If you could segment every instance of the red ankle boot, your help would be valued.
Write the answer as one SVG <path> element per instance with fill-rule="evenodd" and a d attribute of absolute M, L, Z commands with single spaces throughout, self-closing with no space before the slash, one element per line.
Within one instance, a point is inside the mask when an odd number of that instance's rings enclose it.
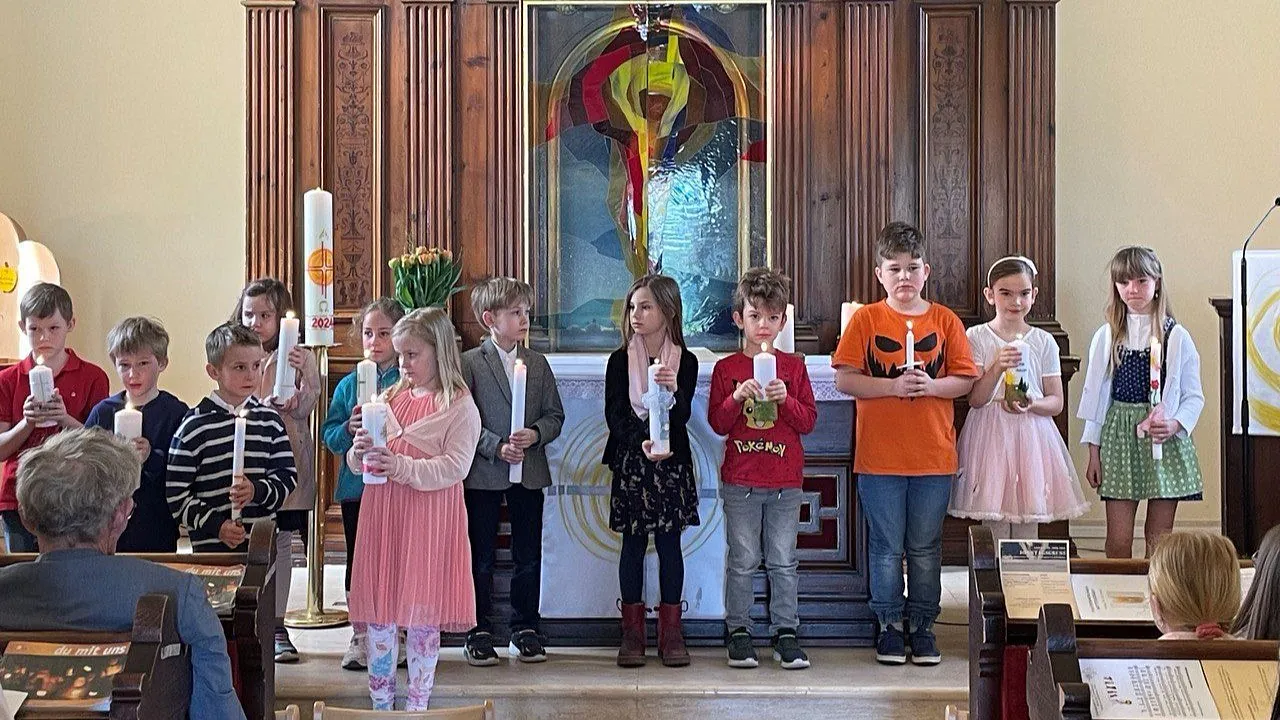
<path fill-rule="evenodd" d="M 617 658 L 617 665 L 621 667 L 639 667 L 645 665 L 646 639 L 646 610 L 642 601 L 638 603 L 620 603 L 622 617 L 621 622 L 622 626 L 621 643 Z"/>
<path fill-rule="evenodd" d="M 661 603 L 659 610 L 658 635 L 658 654 L 663 665 L 670 667 L 682 667 L 690 664 L 690 657 L 685 644 L 681 622 L 682 604 Z"/>

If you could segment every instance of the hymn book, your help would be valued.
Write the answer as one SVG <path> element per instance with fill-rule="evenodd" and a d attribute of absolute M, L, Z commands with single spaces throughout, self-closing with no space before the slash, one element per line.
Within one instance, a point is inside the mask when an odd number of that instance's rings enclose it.
<path fill-rule="evenodd" d="M 218 613 L 228 613 L 233 609 L 236 592 L 242 581 L 245 569 L 244 565 L 221 566 L 177 563 L 165 563 L 165 566 L 179 571 L 199 576 L 204 583 L 207 596 L 214 610 Z"/>
<path fill-rule="evenodd" d="M 27 694 L 26 708 L 77 709 L 102 711 L 109 710 L 113 676 L 123 670 L 129 646 L 128 642 L 109 644 L 73 644 L 13 641 L 9 643 L 0 659 L 0 688 Z"/>
<path fill-rule="evenodd" d="M 1079 618 L 1070 576 L 1069 542 L 1064 540 L 999 540 L 999 569 L 1008 618 L 1035 620 L 1042 604 L 1059 603 L 1071 606 L 1074 617 Z"/>
<path fill-rule="evenodd" d="M 1092 716 L 1097 720 L 1127 720 L 1135 718 L 1174 718 L 1192 720 L 1269 720 L 1276 679 L 1276 662 L 1122 659 L 1080 659 L 1081 678 L 1090 686 Z"/>

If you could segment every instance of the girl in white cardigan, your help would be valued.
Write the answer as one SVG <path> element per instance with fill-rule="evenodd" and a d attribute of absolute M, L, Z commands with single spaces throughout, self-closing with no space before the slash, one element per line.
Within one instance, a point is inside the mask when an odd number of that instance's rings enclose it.
<path fill-rule="evenodd" d="M 1078 416 L 1085 422 L 1082 441 L 1090 447 L 1086 478 L 1106 503 L 1107 525 L 1106 556 L 1131 558 L 1137 503 L 1148 500 L 1144 532 L 1148 558 L 1161 536 L 1172 530 L 1178 501 L 1202 499 L 1203 480 L 1190 435 L 1203 408 L 1199 355 L 1189 333 L 1173 319 L 1161 265 L 1153 249 L 1133 245 L 1119 250 L 1109 266 L 1113 289 L 1107 309 L 1107 321 L 1093 335 Z M 1152 347 L 1159 353 L 1161 375 L 1159 404 L 1152 407 Z"/>

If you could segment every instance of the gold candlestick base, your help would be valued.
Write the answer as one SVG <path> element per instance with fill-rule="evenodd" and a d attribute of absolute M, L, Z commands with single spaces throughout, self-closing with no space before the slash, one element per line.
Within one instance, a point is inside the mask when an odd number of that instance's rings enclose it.
<path fill-rule="evenodd" d="M 312 417 L 312 429 L 315 440 L 315 479 L 316 489 L 311 521 L 307 530 L 308 535 L 307 562 L 308 580 L 307 607 L 302 610 L 287 612 L 283 620 L 286 627 L 301 629 L 318 629 L 342 626 L 348 623 L 348 612 L 324 608 L 324 502 L 321 494 L 320 472 L 324 462 L 324 447 L 322 441 L 322 423 L 328 412 L 328 346 L 313 347 L 317 355 L 321 389 L 315 412 Z M 290 573 L 293 568 L 285 568 Z"/>

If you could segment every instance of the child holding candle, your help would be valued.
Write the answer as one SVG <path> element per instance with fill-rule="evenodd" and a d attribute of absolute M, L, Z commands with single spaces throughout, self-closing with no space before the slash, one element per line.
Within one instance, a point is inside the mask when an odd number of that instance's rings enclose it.
<path fill-rule="evenodd" d="M 477 625 L 466 634 L 466 658 L 473 667 L 498 664 L 493 638 L 492 607 L 493 577 L 501 507 L 505 499 L 511 531 L 511 551 L 514 564 L 510 589 L 511 609 L 509 655 L 523 662 L 540 662 L 547 659 L 540 632 L 539 611 L 544 490 L 552 481 L 545 448 L 559 437 L 565 416 L 555 377 L 544 355 L 521 344 L 528 330 L 533 291 L 527 283 L 511 278 L 495 277 L 476 283 L 471 292 L 472 311 L 489 334 L 481 345 L 462 354 L 462 373 L 479 410 L 482 425 L 476 454 L 464 484 L 471 546 Z M 522 371 L 524 395 L 512 394 Z M 513 413 L 520 418 L 513 427 Z"/>
<path fill-rule="evenodd" d="M 854 469 L 858 474 L 858 496 L 868 523 L 871 606 L 880 626 L 876 649 L 877 661 L 887 664 L 905 664 L 908 643 L 913 664 L 930 665 L 941 662 L 932 625 L 940 611 L 942 528 L 957 467 L 954 422 L 954 400 L 968 393 L 978 374 L 961 321 L 950 309 L 920 297 L 931 268 L 924 260 L 925 241 L 916 227 L 897 221 L 882 229 L 876 245 L 878 263 L 874 271 L 888 298 L 856 310 L 831 360 L 837 371 L 837 388 L 858 400 Z M 905 551 L 908 577 L 908 597 L 904 599 L 902 563 Z"/>
<path fill-rule="evenodd" d="M 392 340 L 400 361 L 401 379 L 386 393 L 392 416 L 387 419 L 387 448 L 375 448 L 366 429 L 359 429 L 346 460 L 351 471 L 367 471 L 388 478 L 388 482 L 364 488 L 349 605 L 352 622 L 367 623 L 370 696 L 375 710 L 391 710 L 395 697 L 398 629 L 407 629 L 408 683 L 406 710 L 427 710 L 440 646 L 440 632 L 464 631 L 475 626 L 475 602 L 462 482 L 475 456 L 482 421 L 465 383 L 452 325 L 442 308 L 424 308 L 411 312 L 395 324 Z"/>
<path fill-rule="evenodd" d="M 1038 523 L 1074 518 L 1088 510 L 1068 449 L 1052 418 L 1065 407 L 1058 345 L 1050 334 L 1025 322 L 1037 296 L 1035 264 L 1023 256 L 1009 256 L 996 261 L 989 270 L 984 295 L 996 314 L 990 322 L 971 327 L 967 332 L 974 359 L 983 372 L 968 395 L 970 409 L 958 442 L 959 471 L 954 482 L 949 511 L 954 516 L 981 520 L 993 528 L 999 538 L 1038 538 Z"/>
<path fill-rule="evenodd" d="M 117 551 L 129 553 L 177 553 L 179 529 L 169 508 L 166 492 L 166 469 L 170 445 L 189 408 L 183 401 L 158 387 L 159 376 L 167 368 L 169 336 L 163 325 L 156 320 L 144 317 L 129 317 L 114 326 L 107 335 L 107 350 L 124 388 L 121 392 L 103 400 L 93 408 L 85 424 L 119 432 L 116 428 L 122 416 L 140 413 L 140 422 L 135 419 L 141 434 L 131 440 L 142 464 L 140 485 L 134 493 L 134 510 L 124 531 L 117 542 Z"/>
<path fill-rule="evenodd" d="M 239 324 L 228 322 L 214 329 L 206 338 L 207 373 L 217 388 L 187 413 L 174 436 L 169 451 L 166 492 L 170 510 L 175 519 L 187 528 L 194 552 L 246 551 L 249 526 L 261 520 L 275 520 L 277 511 L 296 483 L 292 449 L 279 414 L 253 396 L 260 378 L 262 358 L 261 344 L 255 334 Z M 239 458 L 234 451 L 237 418 L 245 418 L 244 450 Z M 242 462 L 245 474 L 237 476 L 233 469 Z M 240 519 L 233 519 L 233 507 L 240 512 Z"/>
<path fill-rule="evenodd" d="M 804 452 L 801 436 L 812 431 L 818 418 L 816 404 L 804 361 L 800 356 L 778 351 L 771 353 L 761 349 L 776 339 L 787 321 L 790 278 L 771 268 L 751 268 L 742 275 L 734 295 L 733 322 L 743 330 L 745 349 L 719 360 L 713 370 L 708 411 L 710 428 L 727 438 L 721 474 L 728 551 L 725 590 L 727 654 L 729 667 L 757 667 L 758 661 L 752 643 L 750 610 L 755 600 L 752 580 L 763 559 L 769 580 L 770 628 L 774 659 L 785 669 L 809 668 L 809 658 L 798 644 L 798 562 L 795 556 L 802 495 Z M 756 359 L 775 360 L 771 381 L 762 385 L 756 375 Z"/>
<path fill-rule="evenodd" d="M 683 636 L 681 621 L 684 568 L 680 536 L 685 527 L 699 525 L 697 489 L 687 428 L 698 375 L 697 358 L 684 347 L 681 299 L 678 284 L 668 276 L 648 275 L 636 280 L 627 293 L 625 304 L 627 317 L 622 329 L 623 345 L 609 356 L 605 382 L 605 416 L 609 434 L 602 461 L 612 472 L 609 527 L 623 536 L 619 564 L 623 638 L 616 663 L 626 668 L 645 665 L 645 609 L 643 601 L 644 560 L 651 532 L 658 557 L 660 590 L 658 653 L 664 666 L 684 666 L 690 662 Z M 669 415 L 670 453 L 659 455 L 652 451 L 645 396 L 655 389 L 648 387 L 649 366 L 656 360 L 662 365 L 655 378 L 657 385 L 673 395 Z"/>
<path fill-rule="evenodd" d="M 351 447 L 355 434 L 361 427 L 361 407 L 399 380 L 397 357 L 391 339 L 393 325 L 405 315 L 403 309 L 395 299 L 383 297 L 365 305 L 351 326 L 360 333 L 360 344 L 366 355 L 353 372 L 341 379 L 336 388 L 322 430 L 323 441 L 328 449 L 341 459 Z M 340 462 L 334 499 L 340 504 L 346 545 L 345 589 L 350 592 L 360 504 L 364 483 L 361 475 Z M 361 624 L 353 626 L 353 636 L 341 662 L 343 668 L 350 670 L 365 670 L 367 665 L 365 627 Z"/>
<path fill-rule="evenodd" d="M 286 499 L 277 516 L 277 554 L 282 567 L 291 568 L 292 532 L 299 532 L 305 545 L 307 538 L 308 519 L 315 500 L 314 446 L 309 419 L 319 398 L 320 386 L 318 367 L 313 353 L 298 345 L 300 320 L 295 317 L 281 317 L 293 306 L 292 297 L 286 287 L 278 279 L 262 278 L 249 283 L 242 292 L 230 321 L 240 323 L 249 328 L 258 336 L 267 354 L 255 395 L 279 411 L 294 454 L 294 464 L 297 471 L 297 487 Z M 299 657 L 285 627 L 280 623 L 275 632 L 276 662 L 297 662 Z M 277 580 L 278 605 L 283 616 L 289 593 L 292 574 L 283 573 Z M 281 340 L 294 342 L 289 348 L 281 348 Z M 282 361 L 294 370 L 292 379 Z"/>
<path fill-rule="evenodd" d="M 32 349 L 30 355 L 0 372 L 0 460 L 4 461 L 0 474 L 0 516 L 10 552 L 37 552 L 36 539 L 22 524 L 19 517 L 15 483 L 19 456 L 64 429 L 82 426 L 94 406 L 109 394 L 109 379 L 101 368 L 81 358 L 65 344 L 75 325 L 72 299 L 62 287 L 49 283 L 38 283 L 29 290 L 19 303 L 20 325 Z M 46 402 L 32 396 L 32 384 L 41 384 L 37 374 L 42 376 L 45 389 L 52 385 L 53 391 Z"/>
<path fill-rule="evenodd" d="M 1152 249 L 1138 246 L 1121 247 L 1109 264 L 1112 289 L 1106 312 L 1107 322 L 1096 331 L 1091 343 L 1078 417 L 1085 421 L 1082 441 L 1090 447 L 1086 478 L 1105 502 L 1107 515 L 1107 557 L 1132 557 L 1134 524 L 1139 501 L 1148 501 L 1144 530 L 1146 553 L 1149 558 L 1160 537 L 1172 530 L 1179 501 L 1202 499 L 1203 483 L 1196 452 L 1190 437 L 1204 404 L 1200 375 L 1200 356 L 1190 335 L 1172 316 L 1168 292 L 1160 261 Z M 1154 367 L 1161 389 L 1159 404 L 1152 408 L 1151 382 Z M 1153 458 L 1152 442 L 1162 444 L 1160 460 Z"/>

